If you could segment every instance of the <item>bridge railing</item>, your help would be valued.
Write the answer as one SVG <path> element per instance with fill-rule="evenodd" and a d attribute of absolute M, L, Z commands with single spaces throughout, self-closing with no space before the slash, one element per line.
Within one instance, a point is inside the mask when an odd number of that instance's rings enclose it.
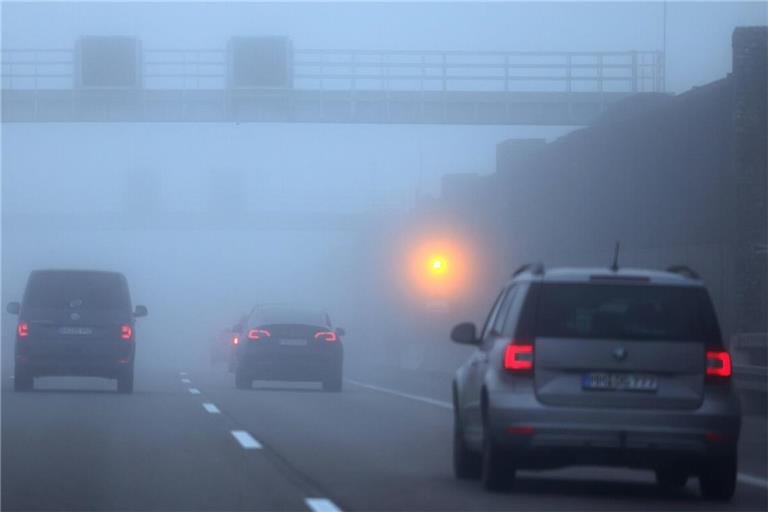
<path fill-rule="evenodd" d="M 293 89 L 305 90 L 378 91 L 597 92 L 664 92 L 664 57 L 662 52 L 651 51 L 603 52 L 496 52 L 341 50 L 305 50 L 294 50 L 292 61 Z M 144 89 L 227 89 L 229 84 L 230 65 L 227 49 L 147 49 L 142 52 L 140 66 L 141 84 Z M 28 90 L 75 89 L 76 55 L 73 49 L 2 49 L 2 87 L 9 90 L 18 89 Z"/>

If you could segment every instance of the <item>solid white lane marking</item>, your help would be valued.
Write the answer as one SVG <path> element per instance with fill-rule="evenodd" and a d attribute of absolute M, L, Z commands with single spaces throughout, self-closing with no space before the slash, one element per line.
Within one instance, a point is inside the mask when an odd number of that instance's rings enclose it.
<path fill-rule="evenodd" d="M 244 449 L 261 449 L 262 445 L 256 440 L 247 432 L 242 430 L 234 430 L 230 432 L 234 437 Z"/>
<path fill-rule="evenodd" d="M 451 403 L 422 396 L 410 394 L 387 388 L 364 383 L 350 379 L 344 379 L 350 383 L 362 387 L 373 390 L 386 393 L 405 398 L 425 403 L 442 408 L 448 409 L 452 409 L 453 407 Z"/>
<path fill-rule="evenodd" d="M 200 390 L 196 388 L 189 388 L 189 393 L 197 395 L 198 394 L 200 394 Z"/>
<path fill-rule="evenodd" d="M 745 484 L 760 487 L 768 490 L 768 479 L 762 478 L 755 476 L 743 473 L 739 473 L 737 476 L 737 480 Z"/>
<path fill-rule="evenodd" d="M 212 414 L 218 414 L 221 412 L 220 411 L 216 405 L 212 403 L 203 403 L 202 405 L 205 409 L 208 412 Z"/>
<path fill-rule="evenodd" d="M 306 498 L 305 502 L 310 509 L 314 512 L 343 512 L 332 501 L 324 498 Z"/>
<path fill-rule="evenodd" d="M 191 383 L 191 380 L 187 378 L 183 378 L 182 377 L 181 382 L 187 384 Z"/>

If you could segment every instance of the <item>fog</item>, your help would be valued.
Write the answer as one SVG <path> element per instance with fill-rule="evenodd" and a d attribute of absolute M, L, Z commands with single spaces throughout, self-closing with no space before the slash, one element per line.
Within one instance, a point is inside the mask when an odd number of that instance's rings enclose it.
<path fill-rule="evenodd" d="M 451 225 L 433 214 L 430 221 L 417 221 L 413 214 L 441 194 L 442 175 L 465 172 L 487 175 L 496 172 L 496 144 L 511 138 L 539 138 L 552 142 L 578 126 L 508 126 L 211 122 L 198 123 L 4 122 L 2 135 L 3 301 L 20 299 L 28 272 L 38 268 L 89 268 L 118 270 L 128 277 L 134 302 L 148 305 L 151 315 L 140 323 L 140 361 L 173 364 L 180 358 L 201 363 L 215 333 L 231 325 L 255 303 L 281 301 L 308 303 L 328 309 L 335 323 L 348 328 L 350 352 L 365 358 L 379 352 L 357 346 L 387 346 L 387 338 L 396 337 L 406 353 L 415 336 L 402 336 L 401 330 L 420 332 L 419 308 L 431 300 L 408 287 L 405 262 L 412 247 L 396 242 Z M 3 48 L 70 48 L 81 35 L 119 35 L 139 38 L 144 48 L 220 48 L 233 35 L 279 35 L 289 37 L 295 48 L 496 51 L 612 51 L 668 49 L 666 90 L 675 93 L 722 78 L 730 71 L 730 34 L 734 27 L 765 22 L 764 3 L 670 3 L 667 7 L 667 36 L 664 44 L 662 3 L 324 4 L 70 3 L 10 3 L 3 4 Z M 517 259 L 482 255 L 489 247 L 474 247 L 476 275 L 485 275 L 448 300 L 451 318 L 440 318 L 439 338 L 448 324 L 466 318 L 479 321 L 492 298 L 497 280 L 510 272 Z M 472 227 L 472 241 L 492 237 L 497 226 Z M 565 262 L 559 254 L 531 253 L 537 260 Z M 6 324 L 3 351 L 9 354 L 13 326 Z M 532 186 L 523 182 L 513 185 L 518 190 Z"/>
<path fill-rule="evenodd" d="M 765 360 L 768 323 L 766 72 L 766 2 L 138 2 L 1 2 L 2 48 L 0 358 L 2 390 L 2 504 L 5 510 L 351 510 L 656 509 L 713 507 L 686 484 L 698 470 L 704 497 L 731 500 L 740 509 L 765 508 Z M 649 481 L 617 473 L 559 473 L 543 482 L 524 474 L 519 501 L 448 477 L 479 477 L 490 491 L 518 469 L 549 469 L 549 463 L 509 456 L 513 448 L 545 446 L 553 455 L 569 435 L 570 448 L 642 451 L 627 467 L 654 470 L 661 490 L 649 492 Z M 40 287 L 38 305 L 29 306 L 33 271 L 44 269 L 114 271 L 127 278 L 133 311 Z M 607 296 L 550 296 L 545 316 L 543 276 L 554 267 L 598 267 L 602 270 L 554 272 L 555 284 L 609 289 Z M 331 321 L 267 322 L 264 303 L 328 312 Z M 645 454 L 671 448 L 697 451 L 694 464 L 646 463 Z M 107 293 L 77 273 L 106 304 L 124 287 L 118 275 Z M 531 280 L 508 287 L 514 269 L 531 262 Z M 657 298 L 640 297 L 651 286 L 662 290 Z M 532 332 L 544 317 L 548 334 Z"/>
<path fill-rule="evenodd" d="M 391 251 L 393 241 L 409 235 L 416 218 L 409 214 L 440 195 L 442 175 L 460 172 L 491 174 L 496 170 L 496 144 L 510 138 L 542 138 L 550 142 L 579 127 L 244 123 L 23 123 L 3 125 L 3 297 L 20 298 L 27 273 L 36 268 L 92 268 L 121 270 L 128 276 L 135 301 L 149 305 L 152 315 L 141 324 L 142 356 L 155 363 L 181 357 L 202 358 L 213 334 L 231 324 L 255 303 L 277 301 L 307 302 L 328 308 L 335 322 L 349 328 L 351 347 L 382 343 L 400 329 L 416 329 L 402 318 L 431 299 L 413 296 L 413 288 L 385 285 L 410 278 L 403 269 L 410 246 Z M 483 4 L 376 5 L 126 4 L 10 4 L 4 5 L 4 48 L 67 48 L 81 35 L 128 35 L 140 38 L 145 47 L 199 48 L 221 47 L 230 35 L 287 35 L 297 48 L 415 49 L 549 51 L 609 51 L 661 48 L 661 4 Z M 678 93 L 723 77 L 730 71 L 729 35 L 735 26 L 763 22 L 764 4 L 675 4 L 668 5 L 667 90 Z M 477 268 L 492 279 L 466 283 L 468 289 L 448 300 L 456 304 L 450 318 L 441 319 L 441 324 L 465 317 L 480 321 L 497 285 L 519 260 L 512 253 L 507 261 L 486 255 L 472 263 L 493 261 L 493 268 Z M 534 259 L 567 264 L 560 245 L 551 243 L 549 252 L 525 251 Z M 425 235 L 445 227 L 438 216 L 416 231 Z M 474 238 L 492 237 L 497 226 L 473 226 Z M 529 243 L 537 244 L 545 225 L 529 225 Z M 534 180 L 512 184 L 508 195 L 534 187 Z M 589 249 L 608 258 L 610 242 Z M 60 21 L 53 28 L 43 22 L 51 15 Z M 600 190 L 601 183 L 587 182 L 585 187 Z M 603 263 L 597 255 L 580 262 Z M 538 204 L 556 193 L 532 199 Z M 402 344 L 418 343 L 398 336 Z M 584 225 L 585 233 L 598 226 Z"/>

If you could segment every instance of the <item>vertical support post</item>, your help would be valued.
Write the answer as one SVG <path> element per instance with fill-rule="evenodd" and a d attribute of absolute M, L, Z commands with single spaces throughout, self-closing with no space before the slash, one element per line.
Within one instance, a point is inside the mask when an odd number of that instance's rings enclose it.
<path fill-rule="evenodd" d="M 634 94 L 638 92 L 638 56 L 637 51 L 631 51 L 631 89 Z"/>

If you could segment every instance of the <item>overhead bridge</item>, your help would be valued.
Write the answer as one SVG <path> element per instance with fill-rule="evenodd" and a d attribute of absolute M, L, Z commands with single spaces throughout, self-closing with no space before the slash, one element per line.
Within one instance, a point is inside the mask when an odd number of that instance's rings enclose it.
<path fill-rule="evenodd" d="M 2 49 L 3 122 L 236 122 L 519 125 L 587 125 L 611 103 L 638 92 L 662 92 L 664 88 L 664 55 L 660 52 L 500 52 L 333 50 L 294 49 L 286 38 L 233 38 L 224 49 L 144 49 L 138 40 L 127 38 L 82 38 L 71 49 Z"/>

